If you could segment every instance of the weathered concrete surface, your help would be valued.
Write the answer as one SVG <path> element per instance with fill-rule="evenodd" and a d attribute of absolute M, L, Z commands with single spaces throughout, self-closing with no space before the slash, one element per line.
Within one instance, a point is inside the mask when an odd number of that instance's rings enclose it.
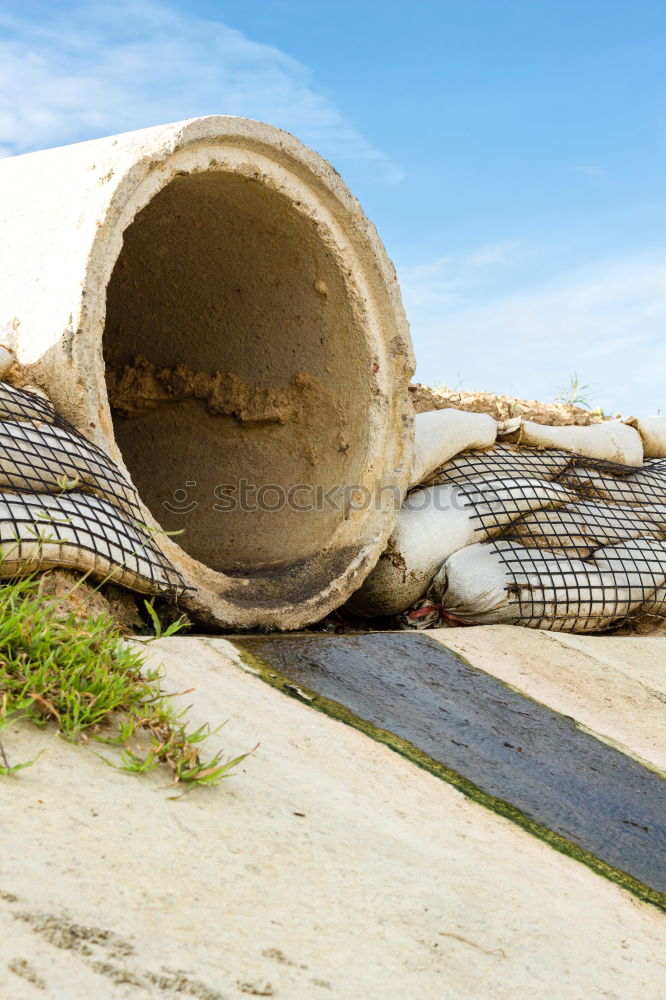
<path fill-rule="evenodd" d="M 87 750 L 59 742 L 51 735 L 20 727 L 3 738 L 15 761 L 44 748 L 44 756 L 15 780 L 0 784 L 0 982 L 10 1000 L 163 997 L 179 995 L 240 1000 L 249 995 L 272 995 L 289 1000 L 334 997 L 338 1000 L 506 1000 L 549 997 L 661 1000 L 666 969 L 666 922 L 664 915 L 459 794 L 453 788 L 355 731 L 275 691 L 234 664 L 235 648 L 222 639 L 171 638 L 154 643 L 151 654 L 165 662 L 170 689 L 197 688 L 180 699 L 193 705 L 194 720 L 229 723 L 219 736 L 233 755 L 261 741 L 260 748 L 220 790 L 197 790 L 175 802 L 160 776 L 142 780 L 114 772 Z M 31 970 L 45 982 L 41 990 L 22 976 Z M 178 994 L 174 970 L 184 970 Z"/>
<path fill-rule="evenodd" d="M 426 632 L 376 632 L 340 635 L 315 633 L 234 637 L 233 641 L 265 681 L 294 696 L 309 699 L 315 708 L 352 725 L 450 783 L 476 801 L 511 820 L 648 901 L 666 906 L 666 781 L 658 773 L 580 727 L 576 721 L 528 697 L 431 638 Z"/>
<path fill-rule="evenodd" d="M 488 626 L 429 630 L 428 635 L 461 654 L 471 663 L 561 713 L 572 717 L 595 733 L 661 770 L 666 772 L 666 637 L 582 636 L 527 629 L 506 625 Z"/>
<path fill-rule="evenodd" d="M 59 412 L 126 469 L 142 497 L 144 522 L 181 535 L 156 539 L 192 588 L 183 600 L 204 620 L 239 628 L 271 625 L 292 629 L 319 619 L 346 600 L 375 563 L 388 538 L 411 472 L 413 408 L 407 391 L 414 361 L 396 274 L 373 227 L 335 169 L 291 135 L 269 125 L 236 117 L 210 116 L 0 160 L 0 347 L 16 356 L 15 378 L 44 388 Z M 129 367 L 133 392 L 147 400 L 146 372 L 170 371 L 168 397 L 131 420 L 124 392 L 120 411 L 111 412 L 106 384 L 107 367 L 114 387 Z M 318 496 L 336 488 L 336 502 L 323 502 Z M 199 384 L 184 390 L 191 374 Z"/>

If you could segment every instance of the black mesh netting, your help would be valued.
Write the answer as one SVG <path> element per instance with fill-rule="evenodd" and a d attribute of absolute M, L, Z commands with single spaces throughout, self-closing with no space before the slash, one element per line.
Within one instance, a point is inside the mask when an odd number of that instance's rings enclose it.
<path fill-rule="evenodd" d="M 62 566 L 87 572 L 97 579 L 109 578 L 139 592 L 175 597 L 184 591 L 183 579 L 155 543 L 154 534 L 144 524 L 136 491 L 109 457 L 57 414 L 51 404 L 36 394 L 0 382 L 0 576 L 7 578 L 17 573 Z"/>
<path fill-rule="evenodd" d="M 636 619 L 646 627 L 666 620 L 666 459 L 650 460 L 638 469 L 558 451 L 499 444 L 492 451 L 460 454 L 429 478 L 429 484 L 458 484 L 460 501 L 468 506 L 480 541 L 452 554 L 434 579 L 427 596 L 399 618 L 404 627 L 429 627 L 445 620 L 463 623 L 517 623 L 530 627 L 579 632 L 601 631 Z M 553 484 L 546 501 L 534 510 L 535 488 Z"/>

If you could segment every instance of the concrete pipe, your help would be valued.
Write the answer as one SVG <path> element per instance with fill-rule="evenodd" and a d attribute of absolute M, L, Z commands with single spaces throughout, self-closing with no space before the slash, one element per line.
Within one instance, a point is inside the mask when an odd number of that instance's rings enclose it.
<path fill-rule="evenodd" d="M 331 166 L 287 133 L 261 123 L 230 117 L 206 117 L 0 161 L 0 320 L 3 366 L 14 358 L 13 379 L 43 388 L 61 413 L 124 468 L 140 493 L 147 522 L 179 536 L 158 536 L 159 544 L 183 575 L 190 590 L 183 604 L 205 619 L 222 626 L 296 628 L 324 616 L 359 586 L 385 545 L 410 476 L 413 419 L 407 388 L 414 363 L 396 275 L 372 224 Z"/>

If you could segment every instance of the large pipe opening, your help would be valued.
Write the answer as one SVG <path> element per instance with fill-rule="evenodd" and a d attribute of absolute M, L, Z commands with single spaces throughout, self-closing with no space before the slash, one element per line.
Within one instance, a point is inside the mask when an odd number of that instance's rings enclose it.
<path fill-rule="evenodd" d="M 226 626 L 293 628 L 316 620 L 345 601 L 372 567 L 388 537 L 410 476 L 413 412 L 406 389 L 413 369 L 409 335 L 395 274 L 375 231 L 336 171 L 290 135 L 261 123 L 215 115 L 0 162 L 6 190 L 30 190 L 31 214 L 25 213 L 21 198 L 0 198 L 12 277 L 1 306 L 16 335 L 22 382 L 43 386 L 61 414 L 125 468 L 138 492 L 144 520 L 155 529 L 156 543 L 184 579 L 183 606 L 202 619 Z"/>
<path fill-rule="evenodd" d="M 218 572 L 250 572 L 288 562 L 296 564 L 319 555 L 345 516 L 343 499 L 329 495 L 336 486 L 358 483 L 365 453 L 368 395 L 362 383 L 371 365 L 367 344 L 356 328 L 343 275 L 317 232 L 316 224 L 288 200 L 248 178 L 217 171 L 176 177 L 139 213 L 128 229 L 108 287 L 104 350 L 115 437 L 127 467 L 148 509 L 167 531 L 181 531 L 177 543 L 190 555 Z"/>

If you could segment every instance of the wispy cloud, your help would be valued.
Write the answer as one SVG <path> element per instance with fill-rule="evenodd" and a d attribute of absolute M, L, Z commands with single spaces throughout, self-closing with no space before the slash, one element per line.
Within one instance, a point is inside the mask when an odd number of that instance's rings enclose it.
<path fill-rule="evenodd" d="M 0 156 L 205 114 L 232 114 L 268 121 L 292 132 L 333 160 L 365 162 L 374 177 L 393 184 L 401 179 L 403 172 L 359 132 L 315 82 L 310 70 L 274 46 L 252 41 L 241 32 L 222 23 L 179 12 L 163 4 L 124 0 L 114 3 L 79 3 L 67 9 L 66 17 L 55 7 L 44 6 L 42 23 L 0 14 Z"/>
<path fill-rule="evenodd" d="M 398 268 L 404 302 L 408 313 L 419 313 L 439 308 L 465 304 L 469 295 L 482 284 L 488 281 L 489 273 L 513 262 L 518 249 L 511 243 L 485 244 L 471 251 L 455 255 L 444 255 L 427 262 Z"/>
<path fill-rule="evenodd" d="M 605 176 L 605 171 L 602 167 L 595 165 L 577 165 L 574 169 L 579 173 L 592 179 L 599 179 Z"/>
<path fill-rule="evenodd" d="M 622 259 L 603 261 L 558 276 L 549 281 L 480 302 L 468 277 L 457 276 L 448 301 L 438 293 L 446 279 L 441 267 L 433 283 L 430 300 L 426 289 L 406 274 L 405 294 L 419 366 L 416 376 L 431 381 L 446 381 L 452 372 L 462 371 L 466 387 L 551 400 L 557 385 L 564 384 L 574 372 L 595 385 L 595 402 L 610 410 L 653 412 L 659 408 L 666 413 L 666 249 Z M 410 299 L 415 308 L 409 313 Z"/>

